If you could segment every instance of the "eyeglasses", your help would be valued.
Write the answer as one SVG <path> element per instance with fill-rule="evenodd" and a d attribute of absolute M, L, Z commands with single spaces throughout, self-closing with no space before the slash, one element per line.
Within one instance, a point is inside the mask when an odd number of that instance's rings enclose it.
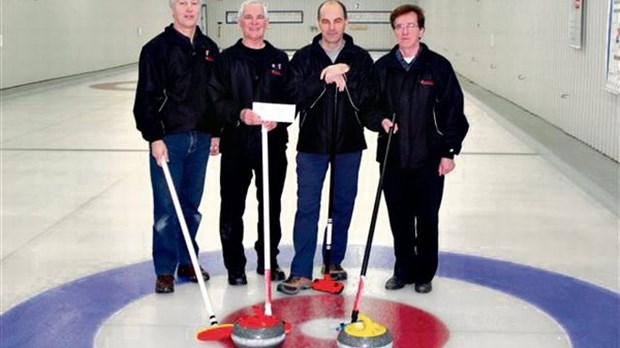
<path fill-rule="evenodd" d="M 399 24 L 395 25 L 394 30 L 399 31 L 403 31 L 406 27 L 406 29 L 411 30 L 419 26 L 415 23 L 407 23 L 405 24 Z"/>

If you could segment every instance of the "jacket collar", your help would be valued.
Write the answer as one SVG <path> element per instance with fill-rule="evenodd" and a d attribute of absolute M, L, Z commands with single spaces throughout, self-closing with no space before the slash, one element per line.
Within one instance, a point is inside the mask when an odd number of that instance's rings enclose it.
<path fill-rule="evenodd" d="M 426 62 L 426 58 L 429 50 L 427 45 L 423 43 L 420 43 L 420 49 L 416 58 L 411 68 L 413 70 L 417 69 L 422 64 Z M 399 50 L 399 46 L 395 45 L 390 51 L 388 55 L 390 56 L 389 63 L 390 67 L 396 67 L 402 69 L 404 69 L 399 61 L 397 57 L 397 51 Z"/>
<path fill-rule="evenodd" d="M 175 29 L 174 30 L 173 24 L 171 24 L 165 28 L 165 32 L 172 41 L 176 44 L 180 45 L 184 45 L 191 44 L 191 42 L 188 37 L 180 33 Z M 196 43 L 196 39 L 203 36 L 199 26 L 197 26 L 194 35 L 194 46 Z"/>
<path fill-rule="evenodd" d="M 349 35 L 345 33 L 344 32 L 343 39 L 345 40 L 345 44 L 343 48 L 343 50 L 345 50 L 353 46 L 354 45 L 353 38 Z M 313 38 L 312 42 L 312 46 L 314 49 L 318 49 L 323 50 L 322 46 L 320 45 L 320 41 L 323 35 L 319 33 Z"/>
<path fill-rule="evenodd" d="M 241 38 L 239 38 L 235 44 L 232 46 L 236 46 L 238 48 L 248 48 L 242 43 L 243 39 Z M 273 47 L 271 43 L 267 40 L 264 40 L 265 46 L 261 49 L 270 49 Z"/>

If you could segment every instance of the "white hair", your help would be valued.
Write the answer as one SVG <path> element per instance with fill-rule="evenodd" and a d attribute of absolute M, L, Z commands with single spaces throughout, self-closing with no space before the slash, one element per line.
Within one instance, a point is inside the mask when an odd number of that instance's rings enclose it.
<path fill-rule="evenodd" d="M 267 7 L 267 6 L 263 1 L 259 0 L 245 0 L 240 6 L 237 16 L 238 19 L 241 19 L 243 15 L 245 9 L 247 5 L 254 4 L 258 4 L 262 6 L 264 15 L 267 20 L 269 17 Z"/>
<path fill-rule="evenodd" d="M 169 0 L 169 6 L 172 7 L 173 7 L 178 0 Z M 203 3 L 203 0 L 198 0 L 198 3 L 201 4 Z"/>

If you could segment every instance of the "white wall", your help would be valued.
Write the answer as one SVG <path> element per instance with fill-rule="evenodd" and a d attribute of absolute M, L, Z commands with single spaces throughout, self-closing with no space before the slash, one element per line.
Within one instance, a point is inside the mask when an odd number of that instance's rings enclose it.
<path fill-rule="evenodd" d="M 0 89 L 129 64 L 137 61 L 141 46 L 160 31 L 172 20 L 167 0 L 108 0 L 98 1 L 76 0 L 1 0 L 2 44 L 0 51 L 2 63 L 2 74 Z"/>
<path fill-rule="evenodd" d="M 479 85 L 511 101 L 547 121 L 613 159 L 619 161 L 620 115 L 620 96 L 605 91 L 606 67 L 607 12 L 609 4 L 607 0 L 585 0 L 583 47 L 578 50 L 570 47 L 568 37 L 568 19 L 570 0 L 543 1 L 539 0 L 420 0 L 419 4 L 427 11 L 427 34 L 425 40 L 433 49 L 450 59 L 458 72 Z"/>
<path fill-rule="evenodd" d="M 142 45 L 162 30 L 171 20 L 168 0 L 1 0 L 1 26 L 2 44 L 0 51 L 2 70 L 0 85 L 2 89 L 135 63 Z M 316 25 L 316 9 L 323 0 L 268 0 L 270 10 L 303 10 L 304 22 L 300 24 L 273 24 L 267 35 L 271 42 L 284 49 L 295 49 L 308 43 L 315 33 L 312 27 Z M 223 48 L 235 42 L 239 35 L 239 27 L 235 24 L 225 24 L 224 11 L 237 10 L 241 0 L 205 0 L 209 9 L 207 16 L 208 27 L 206 31 Z M 358 44 L 370 49 L 383 49 L 392 45 L 393 41 L 389 25 L 383 24 L 349 25 L 348 33 L 352 35 Z M 350 11 L 369 11 L 382 10 L 389 11 L 401 2 L 394 0 L 378 1 L 370 0 L 342 0 Z M 217 21 L 223 23 L 218 29 Z"/>
<path fill-rule="evenodd" d="M 276 46 L 285 50 L 294 50 L 310 43 L 312 38 L 318 33 L 317 22 L 317 8 L 324 0 L 265 0 L 269 11 L 301 11 L 303 15 L 303 22 L 298 24 L 278 23 L 271 23 L 266 35 L 267 39 Z M 210 36 L 224 48 L 233 44 L 240 38 L 240 29 L 236 23 L 227 23 L 225 15 L 227 11 L 237 12 L 242 1 L 220 0 L 207 0 L 208 12 L 208 31 Z M 347 33 L 352 36 L 356 44 L 369 50 L 385 50 L 394 44 L 393 35 L 389 24 L 381 23 L 350 23 L 347 28 Z M 376 15 L 379 18 L 389 22 L 389 13 L 392 9 L 401 4 L 401 0 L 341 0 L 353 17 L 355 11 L 363 11 L 368 12 L 372 11 L 389 12 Z"/>
<path fill-rule="evenodd" d="M 620 115 L 620 96 L 605 91 L 605 57 L 607 0 L 586 0 L 584 43 L 582 50 L 571 49 L 568 42 L 568 0 L 416 0 L 427 12 L 427 34 L 425 40 L 432 48 L 450 59 L 457 71 L 479 85 L 496 93 L 537 115 L 615 160 L 619 161 Z M 142 45 L 162 30 L 171 20 L 168 0 L 1 0 L 1 43 L 0 52 L 2 66 L 0 89 L 136 63 Z M 269 0 L 269 8 L 273 10 L 304 10 L 304 23 L 295 25 L 272 25 L 267 35 L 271 42 L 284 49 L 294 49 L 307 43 L 314 34 L 312 26 L 316 25 L 316 9 L 322 0 Z M 225 10 L 237 10 L 241 0 L 208 0 L 208 33 L 223 47 L 230 45 L 240 34 L 235 24 L 224 24 L 218 29 L 217 21 L 225 22 L 223 15 Z M 395 43 L 388 24 L 364 25 L 350 25 L 348 31 L 361 46 L 370 49 L 388 49 Z M 343 0 L 351 11 L 390 10 L 404 2 L 396 0 Z"/>

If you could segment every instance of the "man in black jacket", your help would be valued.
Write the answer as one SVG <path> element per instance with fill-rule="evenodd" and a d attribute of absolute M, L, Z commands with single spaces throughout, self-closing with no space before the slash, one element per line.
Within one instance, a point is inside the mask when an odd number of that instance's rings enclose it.
<path fill-rule="evenodd" d="M 257 255 L 257 273 L 264 275 L 263 218 L 261 127 L 268 129 L 270 241 L 272 280 L 283 280 L 285 275 L 278 265 L 276 257 L 281 236 L 280 216 L 282 195 L 287 167 L 286 148 L 288 139 L 287 124 L 263 121 L 252 109 L 252 102 L 286 103 L 290 100 L 285 92 L 285 75 L 289 60 L 287 54 L 263 39 L 268 23 L 268 12 L 262 1 L 249 0 L 242 3 L 238 16 L 238 21 L 243 37 L 234 45 L 224 50 L 216 62 L 216 67 L 208 89 L 219 113 L 224 119 L 225 124 L 221 140 L 221 166 L 220 181 L 221 191 L 220 232 L 225 266 L 228 271 L 228 282 L 232 285 L 247 285 L 245 270 L 246 260 L 243 243 L 244 228 L 243 217 L 248 189 L 254 172 L 258 203 L 258 239 L 255 244 Z"/>
<path fill-rule="evenodd" d="M 209 154 L 217 154 L 219 123 L 207 93 L 206 88 L 218 50 L 217 45 L 200 31 L 196 24 L 199 17 L 199 1 L 169 0 L 174 22 L 143 47 L 140 55 L 138 84 L 135 99 L 134 112 L 137 128 L 150 146 L 150 173 L 153 193 L 154 215 L 152 256 L 157 277 L 155 288 L 156 293 L 170 293 L 174 291 L 175 271 L 179 277 L 197 281 L 168 190 L 161 166 L 162 161 L 168 162 L 186 219 L 196 253 L 198 248 L 195 238 L 202 217 L 198 210 L 203 191 Z M 205 280 L 209 279 L 208 273 L 201 268 L 200 272 Z"/>
<path fill-rule="evenodd" d="M 398 44 L 392 50 L 377 61 L 374 66 L 374 83 L 378 88 L 376 109 L 368 117 L 368 128 L 379 133 L 378 142 L 377 161 L 383 161 L 390 127 L 394 127 L 394 134 L 387 161 L 384 178 L 384 193 L 394 240 L 395 263 L 393 276 L 384 285 L 389 290 L 399 289 L 414 282 L 416 292 L 425 293 L 432 291 L 432 280 L 438 267 L 438 214 L 443 192 L 445 176 L 455 168 L 454 156 L 458 154 L 469 126 L 464 114 L 464 98 L 455 73 L 447 60 L 419 41 L 424 34 L 425 17 L 422 9 L 414 5 L 402 5 L 392 12 L 390 19 Z M 396 122 L 391 121 L 392 114 L 396 114 Z"/>
<path fill-rule="evenodd" d="M 277 290 L 289 294 L 295 294 L 310 287 L 312 276 L 314 255 L 316 250 L 321 193 L 328 166 L 334 174 L 332 203 L 333 233 L 329 272 L 333 279 L 344 280 L 348 275 L 340 265 L 345 256 L 348 232 L 357 191 L 358 175 L 362 152 L 366 147 L 363 125 L 358 113 L 371 100 L 367 84 L 373 61 L 367 52 L 353 43 L 353 39 L 344 33 L 347 22 L 346 7 L 339 1 L 327 0 L 318 7 L 318 23 L 321 33 L 314 38 L 312 43 L 296 52 L 291 62 L 289 88 L 300 113 L 300 124 L 297 154 L 298 197 L 293 234 L 295 253 L 291 266 L 291 275 L 286 281 L 279 284 Z M 325 259 L 325 242 L 322 255 Z"/>

